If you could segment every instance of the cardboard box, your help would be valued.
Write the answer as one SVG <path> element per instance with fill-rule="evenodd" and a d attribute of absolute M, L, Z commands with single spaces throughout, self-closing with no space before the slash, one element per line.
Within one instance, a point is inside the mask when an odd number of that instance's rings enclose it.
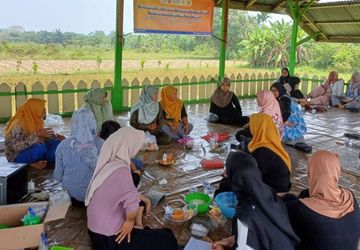
<path fill-rule="evenodd" d="M 19 249 L 26 248 L 35 247 L 39 246 L 41 233 L 45 231 L 45 227 L 46 223 L 60 219 L 66 218 L 65 217 L 68 209 L 71 204 L 66 202 L 55 206 L 49 207 L 49 202 L 39 202 L 35 203 L 26 203 L 0 206 L 0 224 L 4 224 L 10 226 L 11 228 L 4 229 L 0 229 L 0 250 Z M 26 226 L 21 226 L 21 220 L 31 206 L 48 206 L 48 211 L 46 215 L 42 224 Z"/>

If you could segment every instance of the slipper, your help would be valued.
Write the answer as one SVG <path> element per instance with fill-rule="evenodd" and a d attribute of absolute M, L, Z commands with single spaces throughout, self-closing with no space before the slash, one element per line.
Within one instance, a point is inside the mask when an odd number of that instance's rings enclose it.
<path fill-rule="evenodd" d="M 307 144 L 302 142 L 299 142 L 295 144 L 294 147 L 299 150 L 306 153 L 311 153 L 312 151 L 312 147 L 308 145 Z"/>
<path fill-rule="evenodd" d="M 347 138 L 355 140 L 360 140 L 360 134 L 352 133 L 346 133 L 343 135 Z"/>

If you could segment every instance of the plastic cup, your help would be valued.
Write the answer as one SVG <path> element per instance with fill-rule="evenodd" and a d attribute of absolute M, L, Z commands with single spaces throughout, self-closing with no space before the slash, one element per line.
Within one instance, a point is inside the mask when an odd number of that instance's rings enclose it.
<path fill-rule="evenodd" d="M 198 188 L 196 187 L 191 187 L 189 190 L 190 193 L 194 193 L 198 191 Z"/>
<path fill-rule="evenodd" d="M 209 186 L 207 187 L 206 187 L 204 191 L 205 191 L 204 193 L 208 195 L 211 199 L 213 199 L 215 191 L 215 187 L 213 186 Z"/>

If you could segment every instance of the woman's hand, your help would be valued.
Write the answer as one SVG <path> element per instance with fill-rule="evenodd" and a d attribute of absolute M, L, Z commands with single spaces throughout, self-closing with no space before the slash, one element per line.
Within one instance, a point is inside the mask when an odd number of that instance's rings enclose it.
<path fill-rule="evenodd" d="M 289 121 L 288 121 L 284 123 L 284 125 L 291 128 L 295 126 L 295 124 Z"/>
<path fill-rule="evenodd" d="M 142 195 L 140 198 L 145 204 L 145 216 L 146 218 L 150 215 L 151 211 L 151 203 L 150 199 Z"/>
<path fill-rule="evenodd" d="M 169 123 L 168 125 L 170 128 L 172 132 L 173 133 L 175 133 L 173 134 L 177 133 L 178 127 L 179 126 L 174 123 Z"/>
<path fill-rule="evenodd" d="M 133 220 L 131 221 L 126 220 L 123 224 L 120 230 L 118 231 L 116 241 L 119 245 L 126 236 L 127 238 L 128 243 L 130 243 L 131 237 L 131 233 L 133 229 L 134 225 L 134 221 Z"/>
<path fill-rule="evenodd" d="M 250 125 L 249 123 L 248 123 L 244 125 L 243 128 L 244 129 L 248 129 Z"/>
<path fill-rule="evenodd" d="M 230 236 L 230 237 L 223 239 L 219 241 L 217 241 L 212 244 L 212 248 L 213 250 L 217 250 L 224 249 L 226 247 L 230 248 L 230 247 L 234 246 L 235 242 L 235 236 Z"/>
<path fill-rule="evenodd" d="M 185 123 L 187 124 L 184 124 L 184 132 L 185 134 L 189 134 L 190 132 L 190 128 L 189 123 Z"/>
<path fill-rule="evenodd" d="M 54 135 L 54 130 L 51 128 L 45 128 L 41 129 L 37 131 L 36 131 L 35 135 L 40 138 L 49 138 L 54 136 L 55 134 Z"/>
<path fill-rule="evenodd" d="M 158 127 L 156 123 L 152 123 L 148 125 L 146 126 L 148 127 L 146 127 L 148 131 L 151 131 L 149 132 L 154 131 L 158 128 Z"/>

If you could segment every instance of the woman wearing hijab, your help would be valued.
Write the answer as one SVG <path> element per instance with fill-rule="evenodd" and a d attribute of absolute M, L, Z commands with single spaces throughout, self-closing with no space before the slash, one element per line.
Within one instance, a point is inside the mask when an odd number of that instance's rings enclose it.
<path fill-rule="evenodd" d="M 355 112 L 359 112 L 360 108 L 360 72 L 355 72 L 352 76 L 351 80 L 348 83 L 346 92 L 345 96 L 336 97 L 334 96 L 331 97 L 332 105 L 343 109 L 345 108 L 351 111 Z"/>
<path fill-rule="evenodd" d="M 238 99 L 234 93 L 230 89 L 230 83 L 231 85 L 230 79 L 225 77 L 222 81 L 220 86 L 216 89 L 211 98 L 210 111 L 210 116 L 209 121 L 212 122 L 221 123 L 231 125 L 237 125 L 244 126 L 248 121 L 248 117 L 243 117 L 241 107 Z"/>
<path fill-rule="evenodd" d="M 109 137 L 104 143 L 99 156 L 95 170 L 86 195 L 85 203 L 87 210 L 89 234 L 94 246 L 94 250 L 135 250 L 139 249 L 158 250 L 177 250 L 178 246 L 175 238 L 172 232 L 166 229 L 142 229 L 134 228 L 134 223 L 139 207 L 139 195 L 132 181 L 130 167 L 130 159 L 135 156 L 142 146 L 144 139 L 144 132 L 130 127 L 123 127 Z"/>
<path fill-rule="evenodd" d="M 290 195 L 285 195 L 284 200 L 288 200 L 287 205 L 290 220 L 294 230 L 300 238 L 301 242 L 297 249 L 302 250 L 314 249 L 321 250 L 354 250 L 358 249 L 358 243 L 360 235 L 360 214 L 358 205 L 354 196 L 350 190 L 339 187 L 338 183 L 341 171 L 338 155 L 322 150 L 313 154 L 308 161 L 308 174 L 309 190 L 303 193 L 302 198 L 298 199 Z"/>
<path fill-rule="evenodd" d="M 171 138 L 161 130 L 163 123 L 164 118 L 163 109 L 158 100 L 158 88 L 152 85 L 148 85 L 144 87 L 138 102 L 133 105 L 130 112 L 131 113 L 130 124 L 133 127 L 140 130 L 147 131 L 156 137 L 158 145 L 165 145 L 171 143 Z"/>
<path fill-rule="evenodd" d="M 326 107 L 330 104 L 331 96 L 338 97 L 342 96 L 343 95 L 343 91 L 344 83 L 342 79 L 338 79 L 338 73 L 335 71 L 331 71 L 328 77 L 323 84 L 317 87 L 307 95 L 308 99 L 304 98 L 305 99 L 300 99 L 299 102 L 302 106 L 314 106 L 324 110 L 328 108 Z"/>
<path fill-rule="evenodd" d="M 304 97 L 304 96 L 300 90 L 299 91 L 298 87 L 300 83 L 300 79 L 299 78 L 294 76 L 290 76 L 290 74 L 288 68 L 282 68 L 281 73 L 281 77 L 275 82 L 277 82 L 283 85 L 287 89 L 289 89 L 291 97 L 295 98 L 296 99 L 303 99 Z"/>
<path fill-rule="evenodd" d="M 93 113 L 95 117 L 97 126 L 97 131 L 101 130 L 101 126 L 105 121 L 114 119 L 113 118 L 113 113 L 111 103 L 106 99 L 107 97 L 107 92 L 104 90 L 100 88 L 95 88 L 87 92 L 84 96 L 84 100 L 85 102 L 82 108 L 86 108 L 91 110 Z"/>
<path fill-rule="evenodd" d="M 263 181 L 268 185 L 274 189 L 276 193 L 288 192 L 291 187 L 290 177 L 291 165 L 291 159 L 281 143 L 281 139 L 279 135 L 272 119 L 268 114 L 262 113 L 250 115 L 250 131 L 253 136 L 252 139 L 248 145 L 248 149 L 250 153 L 257 161 L 258 166 L 263 176 Z"/>
<path fill-rule="evenodd" d="M 30 98 L 18 109 L 14 117 L 9 122 L 5 130 L 5 154 L 8 161 L 11 162 L 26 163 L 38 169 L 43 169 L 47 164 L 47 162 L 55 162 L 55 152 L 58 145 L 63 138 L 62 136 L 54 134 L 54 131 L 50 128 L 44 128 L 44 120 L 46 116 L 45 100 L 34 98 Z"/>
<path fill-rule="evenodd" d="M 270 115 L 272 118 L 280 134 L 281 134 L 283 127 L 283 120 L 281 110 L 278 102 L 275 98 L 271 91 L 267 90 L 262 90 L 257 93 L 257 102 L 260 108 L 260 113 L 264 113 Z"/>
<path fill-rule="evenodd" d="M 265 250 L 274 250 L 283 249 L 290 250 L 295 248 L 299 241 L 290 224 L 285 205 L 272 189 L 263 182 L 263 178 L 256 161 L 252 156 L 242 152 L 231 152 L 226 161 L 226 169 L 227 175 L 231 183 L 232 189 L 236 195 L 238 200 L 233 226 L 233 236 L 214 243 L 212 248 L 218 250 L 226 248 L 242 250 L 244 249 Z"/>
<path fill-rule="evenodd" d="M 283 120 L 281 110 L 278 102 L 275 98 L 271 91 L 267 90 L 262 90 L 257 93 L 257 103 L 259 107 L 259 112 L 267 114 L 271 116 L 276 126 L 279 135 L 282 135 L 283 125 Z M 250 130 L 249 128 L 249 124 L 248 122 L 242 129 L 237 132 L 235 136 L 238 141 L 242 143 L 246 141 L 246 139 L 251 139 L 252 135 Z"/>
<path fill-rule="evenodd" d="M 271 87 L 271 90 L 274 96 L 277 100 L 279 102 L 282 114 L 283 122 L 284 122 L 283 129 L 283 136 L 282 138 L 285 143 L 290 144 L 294 144 L 298 142 L 304 142 L 304 135 L 307 129 L 306 126 L 305 121 L 303 118 L 302 113 L 294 99 L 286 94 L 286 90 L 282 84 L 278 83 L 274 83 Z"/>
<path fill-rule="evenodd" d="M 55 179 L 61 182 L 63 188 L 68 191 L 74 203 L 77 204 L 83 203 L 86 191 L 94 171 L 98 157 L 100 149 L 104 141 L 96 135 L 96 121 L 94 115 L 89 109 L 81 108 L 73 113 L 71 124 L 71 130 L 70 137 L 62 141 L 59 145 L 56 151 L 56 156 L 55 169 L 53 174 Z"/>
<path fill-rule="evenodd" d="M 174 86 L 168 85 L 162 89 L 161 94 L 161 100 L 160 102 L 162 106 L 163 110 L 164 119 L 164 123 L 162 127 L 163 132 L 165 133 L 174 140 L 178 140 L 186 135 L 190 134 L 193 128 L 193 125 L 189 123 L 188 118 L 185 107 L 183 103 L 177 96 L 177 90 Z"/>

